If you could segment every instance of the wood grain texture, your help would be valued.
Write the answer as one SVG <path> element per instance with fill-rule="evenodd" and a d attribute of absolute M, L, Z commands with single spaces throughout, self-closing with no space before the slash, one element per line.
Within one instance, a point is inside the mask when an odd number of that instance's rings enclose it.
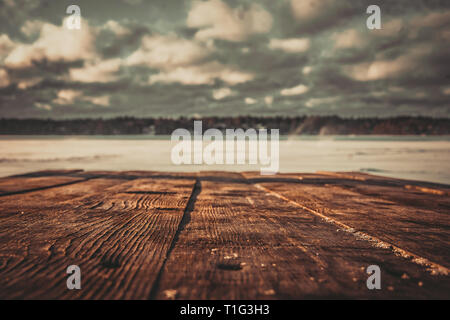
<path fill-rule="evenodd" d="M 408 190 L 386 183 L 386 187 L 373 186 L 365 181 L 351 182 L 339 180 L 325 176 L 306 174 L 286 174 L 280 177 L 259 178 L 257 174 L 244 174 L 254 183 L 258 183 L 290 200 L 351 227 L 366 234 L 373 236 L 442 265 L 446 268 L 450 268 L 450 210 L 446 208 L 446 197 L 432 195 L 424 193 L 412 193 Z M 422 200 L 411 201 L 408 205 L 403 204 L 411 197 Z M 426 203 L 435 203 L 428 208 Z M 397 195 L 403 191 L 403 196 Z"/>
<path fill-rule="evenodd" d="M 18 194 L 61 186 L 67 185 L 83 181 L 88 178 L 76 174 L 80 172 L 80 170 L 66 170 L 64 171 L 44 171 L 27 174 L 6 178 L 0 178 L 0 196 L 10 195 L 11 194 Z"/>
<path fill-rule="evenodd" d="M 292 299 L 315 298 L 450 298 L 449 275 L 444 272 L 430 272 L 430 266 L 418 260 L 431 261 L 446 271 L 450 266 L 448 187 L 354 173 L 281 174 L 274 176 L 261 176 L 257 173 L 232 173 L 218 172 L 180 173 L 139 171 L 113 172 L 102 171 L 88 172 L 76 170 L 40 172 L 0 179 L 0 258 L 0 299 Z M 80 266 L 82 274 L 82 290 L 66 289 L 66 267 L 73 264 Z M 382 269 L 382 290 L 368 290 L 366 268 L 374 263 Z M 406 257 L 401 250 L 412 253 L 413 257 Z M 390 243 L 394 248 L 380 244 Z"/>
<path fill-rule="evenodd" d="M 46 190 L 25 195 L 2 197 L 0 205 L 0 211 L 6 210 L 11 212 L 15 207 L 17 214 L 2 218 L 0 230 L 0 298 L 86 298 L 104 299 L 111 298 L 147 298 L 183 215 L 185 206 L 191 193 L 195 181 L 179 179 L 175 180 L 147 178 L 128 180 L 98 178 L 81 183 Z M 66 267 L 73 264 L 78 265 L 82 269 L 83 288 L 89 289 L 69 291 L 66 287 Z"/>
<path fill-rule="evenodd" d="M 443 276 L 431 276 L 423 267 L 397 256 L 382 248 L 374 247 L 369 241 L 362 241 L 315 216 L 288 203 L 249 185 L 247 180 L 238 174 L 208 173 L 201 176 L 201 191 L 190 214 L 189 223 L 183 230 L 165 268 L 157 298 L 200 299 L 261 299 L 282 298 L 286 299 L 307 298 L 364 298 L 433 297 L 448 296 L 449 281 L 442 282 Z M 383 271 L 383 282 L 387 289 L 382 293 L 368 291 L 366 285 L 366 267 L 373 264 L 379 265 Z M 426 288 L 419 287 L 419 282 L 422 286 L 426 281 Z"/>

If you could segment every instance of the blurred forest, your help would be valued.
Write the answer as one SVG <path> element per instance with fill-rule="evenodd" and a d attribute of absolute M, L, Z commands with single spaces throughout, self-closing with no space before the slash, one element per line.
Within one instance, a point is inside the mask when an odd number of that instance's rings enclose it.
<path fill-rule="evenodd" d="M 440 119 L 424 117 L 365 118 L 342 118 L 335 116 L 271 117 L 248 117 L 206 117 L 199 119 L 181 117 L 177 119 L 163 118 L 142 118 L 124 117 L 109 119 L 79 119 L 63 120 L 41 119 L 0 119 L 0 134 L 5 135 L 116 135 L 139 134 L 170 135 L 176 128 L 185 128 L 192 131 L 194 120 L 202 120 L 203 131 L 209 128 L 226 129 L 244 128 L 242 129 L 255 128 L 279 129 L 281 135 L 299 135 L 303 134 L 320 135 L 347 135 L 351 134 L 360 135 L 446 135 L 450 134 L 450 118 Z"/>

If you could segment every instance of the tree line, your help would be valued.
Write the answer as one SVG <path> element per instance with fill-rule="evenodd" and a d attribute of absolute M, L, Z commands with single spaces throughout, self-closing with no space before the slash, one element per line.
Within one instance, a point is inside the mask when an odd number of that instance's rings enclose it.
<path fill-rule="evenodd" d="M 336 116 L 312 116 L 284 117 L 280 116 L 270 117 L 241 116 L 239 117 L 215 117 L 191 118 L 181 117 L 176 119 L 168 118 L 144 118 L 122 117 L 110 119 L 69 119 L 65 120 L 45 119 L 0 119 L 0 134 L 5 135 L 134 135 L 142 134 L 169 135 L 177 128 L 183 128 L 193 131 L 194 120 L 203 120 L 203 131 L 213 127 L 222 130 L 240 128 L 246 129 L 255 128 L 279 129 L 281 135 L 299 135 L 303 134 L 320 135 L 347 135 L 352 134 L 359 135 L 363 134 L 368 135 L 446 135 L 450 134 L 450 118 L 410 117 L 409 116 L 388 118 L 343 118 Z"/>

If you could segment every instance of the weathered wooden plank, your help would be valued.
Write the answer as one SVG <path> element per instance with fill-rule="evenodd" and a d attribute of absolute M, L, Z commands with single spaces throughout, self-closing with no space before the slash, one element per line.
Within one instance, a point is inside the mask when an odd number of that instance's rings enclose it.
<path fill-rule="evenodd" d="M 449 298 L 449 276 L 429 274 L 426 267 L 397 255 L 393 249 L 376 247 L 379 243 L 357 235 L 338 224 L 327 221 L 327 217 L 347 223 L 357 221 L 364 232 L 372 224 L 381 228 L 377 236 L 412 250 L 410 244 L 427 247 L 423 239 L 435 240 L 432 255 L 440 250 L 443 260 L 448 260 L 448 242 L 445 238 L 448 212 L 437 207 L 427 208 L 423 204 L 439 194 L 412 191 L 403 187 L 402 181 L 370 177 L 356 178 L 346 172 L 338 176 L 318 174 L 286 174 L 269 177 L 246 173 L 247 180 L 242 175 L 231 173 L 209 173 L 195 174 L 136 171 L 120 172 L 44 172 L 29 174 L 27 178 L 74 177 L 88 180 L 66 185 L 39 189 L 0 197 L 0 298 L 80 298 L 84 299 L 155 298 L 219 299 L 328 298 Z M 381 266 L 383 291 L 369 291 L 365 284 L 367 277 L 364 269 L 372 263 Z M 67 291 L 65 270 L 69 264 L 80 265 L 82 272 L 82 290 Z M 402 205 L 403 192 L 420 198 L 422 202 Z M 420 229 L 411 235 L 409 230 L 401 229 L 395 232 L 401 222 L 414 225 Z M 397 198 L 380 200 L 379 192 L 395 190 Z"/>
<path fill-rule="evenodd" d="M 0 202 L 0 212 L 23 212 L 23 214 L 10 214 L 0 219 L 0 298 L 92 298 L 96 299 L 111 298 L 148 298 L 154 282 L 164 261 L 183 215 L 194 184 L 193 179 L 178 179 L 148 178 L 129 180 L 131 175 L 127 175 L 127 180 L 120 179 L 120 175 L 109 175 L 105 178 L 93 179 L 82 183 L 23 194 L 3 197 Z M 72 264 L 80 266 L 82 273 L 82 290 L 69 291 L 66 287 L 66 267 Z"/>
<path fill-rule="evenodd" d="M 423 207 L 423 203 L 415 208 L 412 204 L 407 206 L 394 201 L 381 198 L 377 192 L 372 195 L 368 195 L 359 193 L 363 188 L 352 187 L 355 191 L 343 189 L 342 185 L 346 183 L 338 178 L 331 179 L 320 175 L 288 174 L 277 177 L 261 177 L 256 173 L 246 173 L 245 175 L 253 182 L 261 185 L 303 206 L 347 225 L 352 228 L 378 238 L 387 243 L 397 246 L 417 255 L 448 268 L 450 267 L 450 217 L 448 210 L 432 210 Z M 421 194 L 422 199 L 432 197 L 436 195 Z M 363 181 L 353 182 L 363 184 Z"/>
<path fill-rule="evenodd" d="M 382 177 L 359 173 L 339 173 L 323 172 L 324 176 L 321 177 L 316 175 L 315 178 L 317 184 L 331 184 L 342 188 L 346 188 L 362 194 L 373 196 L 395 202 L 405 206 L 411 206 L 417 208 L 429 209 L 440 212 L 450 213 L 450 189 L 442 185 L 430 183 L 412 181 Z M 312 177 L 304 176 L 305 183 Z M 330 176 L 334 177 L 336 179 L 330 179 Z"/>
<path fill-rule="evenodd" d="M 197 189 L 195 202 L 187 213 L 187 221 L 180 233 L 164 267 L 154 297 L 160 299 L 222 299 L 327 298 L 338 297 L 342 298 L 431 297 L 448 297 L 450 285 L 445 276 L 433 276 L 423 267 L 395 255 L 389 250 L 373 246 L 371 242 L 355 238 L 353 234 L 341 231 L 333 225 L 281 199 L 256 188 L 240 175 L 232 173 L 203 173 L 200 177 L 200 185 Z M 379 265 L 383 271 L 383 291 L 375 292 L 367 289 L 365 268 L 373 264 Z"/>
<path fill-rule="evenodd" d="M 85 180 L 87 178 L 76 174 L 83 170 L 59 170 L 57 171 L 43 171 L 9 177 L 4 178 L 0 178 L 0 196 L 23 193 L 32 191 L 36 191 L 49 188 L 67 185 Z"/>

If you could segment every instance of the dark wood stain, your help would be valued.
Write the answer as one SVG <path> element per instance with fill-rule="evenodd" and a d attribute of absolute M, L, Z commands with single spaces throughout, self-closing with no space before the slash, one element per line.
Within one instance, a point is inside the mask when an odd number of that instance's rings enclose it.
<path fill-rule="evenodd" d="M 402 180 L 349 172 L 343 173 L 285 174 L 262 176 L 255 172 L 234 173 L 223 172 L 180 173 L 137 171 L 121 172 L 66 170 L 62 171 L 44 171 L 0 179 L 0 299 L 173 299 L 284 299 L 339 298 L 373 299 L 394 298 L 450 298 L 450 213 L 449 186 Z M 71 264 L 79 265 L 82 275 L 82 290 L 66 289 L 66 268 Z M 382 274 L 382 290 L 368 290 L 366 268 L 373 264 L 380 266 Z"/>

